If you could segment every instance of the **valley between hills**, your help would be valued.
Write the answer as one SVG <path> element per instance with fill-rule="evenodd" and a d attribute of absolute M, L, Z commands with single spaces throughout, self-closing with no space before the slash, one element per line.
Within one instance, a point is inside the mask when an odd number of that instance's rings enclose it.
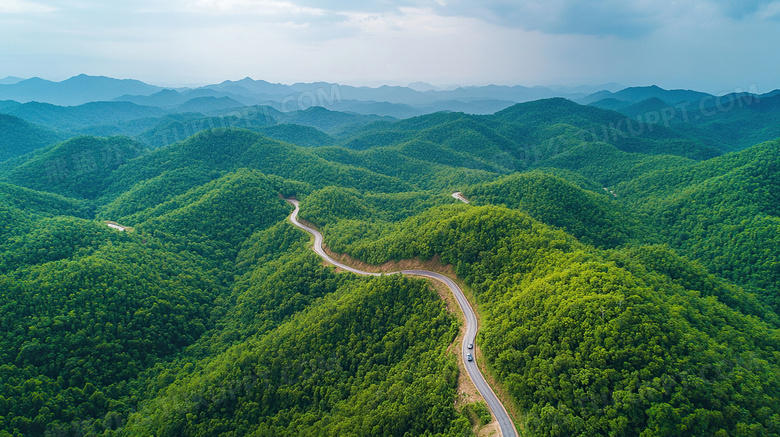
<path fill-rule="evenodd" d="M 383 115 L 318 106 L 287 112 L 247 99 L 237 107 L 211 86 L 212 99 L 189 101 L 187 91 L 157 90 L 130 83 L 139 94 L 103 102 L 0 103 L 0 436 L 281 436 L 462 436 L 466 435 L 579 436 L 780 436 L 780 106 L 777 93 L 717 96 L 651 87 L 513 102 L 499 108 L 464 100 L 465 111 L 439 110 L 438 102 L 422 102 L 407 114 L 397 102 Z M 496 405 L 477 375 L 481 372 L 502 401 Z M 420 275 L 450 282 L 454 295 Z M 297 222 L 315 231 L 315 245 Z M 257 91 L 267 84 L 242 82 Z M 465 389 L 470 375 L 477 389 Z"/>

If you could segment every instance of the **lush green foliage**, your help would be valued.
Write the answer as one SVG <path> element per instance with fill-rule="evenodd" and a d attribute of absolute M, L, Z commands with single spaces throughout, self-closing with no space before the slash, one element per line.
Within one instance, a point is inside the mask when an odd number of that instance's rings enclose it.
<path fill-rule="evenodd" d="M 56 133 L 31 124 L 19 118 L 10 115 L 0 114 L 0 161 L 23 155 L 37 149 L 53 143 L 60 139 Z"/>
<path fill-rule="evenodd" d="M 68 214 L 66 199 L 39 193 L 41 211 L 4 244 L 0 285 L 4 313 L 0 360 L 3 378 L 0 407 L 4 431 L 19 435 L 101 433 L 117 429 L 124 435 L 182 433 L 210 435 L 253 430 L 273 435 L 304 427 L 313 435 L 366 435 L 378 432 L 444 435 L 470 434 L 469 422 L 453 408 L 457 370 L 453 357 L 446 352 L 458 329 L 436 294 L 422 281 L 394 278 L 355 280 L 322 268 L 314 254 L 305 249 L 306 236 L 283 221 L 290 209 L 277 195 L 277 188 L 297 186 L 248 169 L 209 181 L 171 175 L 181 189 L 192 182 L 194 187 L 148 208 L 136 204 L 134 212 L 122 218 L 136 229 L 125 234 L 93 221 L 59 216 L 55 207 Z M 229 413 L 213 385 L 233 384 L 232 376 L 245 370 L 264 376 L 265 392 L 255 385 Z M 197 423 L 190 423 L 190 409 L 167 409 L 163 415 L 147 411 L 138 401 L 169 404 L 169 395 L 182 388 L 189 392 L 194 386 L 209 403 L 196 403 Z M 323 374 L 278 378 L 290 370 L 281 362 L 300 363 L 301 373 L 312 364 L 336 360 L 337 366 Z M 309 393 L 312 402 L 304 410 L 298 393 Z M 249 422 L 231 420 L 236 415 L 255 418 Z M 25 216 L 11 203 L 8 210 Z M 28 191 L 8 186 L 9 193 Z M 370 407 L 376 415 L 364 415 Z M 377 399 L 377 390 L 387 394 Z"/>
<path fill-rule="evenodd" d="M 333 145 L 335 140 L 325 133 L 311 126 L 303 126 L 295 124 L 276 124 L 278 125 L 266 126 L 256 130 L 272 138 L 300 146 L 305 147 L 317 147 Z"/>
<path fill-rule="evenodd" d="M 631 240 L 638 241 L 648 240 L 649 232 L 645 230 L 637 217 L 633 217 L 631 212 L 620 205 L 611 193 L 605 190 L 598 194 L 581 189 L 559 178 L 538 172 L 512 175 L 494 182 L 469 188 L 463 193 L 477 204 L 494 204 L 522 210 L 538 220 L 547 224 L 559 227 L 584 242 L 601 247 L 615 247 L 626 243 Z"/>
<path fill-rule="evenodd" d="M 106 190 L 109 195 L 120 194 L 139 182 L 155 177 L 166 171 L 188 169 L 195 173 L 219 171 L 232 171 L 242 168 L 257 169 L 267 174 L 308 183 L 314 186 L 342 185 L 370 191 L 402 191 L 410 186 L 402 180 L 375 173 L 360 167 L 337 164 L 316 156 L 308 149 L 276 141 L 264 136 L 245 130 L 220 130 L 202 132 L 180 144 L 156 150 L 122 167 L 113 178 L 113 184 Z"/>
<path fill-rule="evenodd" d="M 130 419 L 126 429 L 130 435 L 291 435 L 332 436 L 385 435 L 461 435 L 470 429 L 469 422 L 453 409 L 457 368 L 445 351 L 455 334 L 455 325 L 442 311 L 442 302 L 421 282 L 395 276 L 371 280 L 348 281 L 316 304 L 263 336 L 253 336 L 203 364 L 171 386 L 155 401 Z M 318 285 L 317 277 L 309 275 L 310 264 L 297 282 L 308 282 L 308 288 Z"/>
<path fill-rule="evenodd" d="M 6 418 L 4 429 L 30 435 L 40 435 L 54 424 L 102 417 L 109 411 L 127 410 L 128 384 L 141 372 L 193 342 L 212 325 L 212 306 L 222 287 L 203 265 L 185 254 L 179 255 L 133 241 L 113 242 L 106 237 L 107 243 L 91 254 L 78 253 L 69 260 L 46 262 L 48 257 L 29 260 L 44 263 L 19 269 L 6 276 L 0 276 L 4 317 L 0 340 L 3 345 L 1 357 L 4 385 L 0 394 L 0 415 Z M 68 238 L 64 238 L 58 244 L 69 244 Z"/>
<path fill-rule="evenodd" d="M 778 271 L 780 142 L 765 143 L 719 157 L 720 151 L 743 148 L 730 136 L 719 136 L 714 119 L 691 126 L 628 126 L 625 115 L 557 99 L 520 104 L 490 116 L 440 113 L 398 121 L 311 108 L 286 114 L 267 107 L 247 107 L 214 118 L 192 113 L 139 118 L 145 109 L 127 105 L 92 105 L 77 110 L 117 110 L 105 123 L 82 126 L 98 133 L 142 132 L 142 142 L 163 146 L 150 151 L 131 139 L 79 137 L 0 163 L 0 435 L 470 435 L 472 426 L 490 421 L 484 403 L 455 408 L 458 368 L 451 350 L 459 325 L 425 281 L 396 276 L 365 278 L 333 272 L 307 247 L 310 237 L 284 220 L 292 209 L 279 196 L 301 199 L 301 217 L 319 227 L 331 249 L 373 264 L 410 258 L 441 259 L 466 283 L 480 310 L 479 358 L 521 409 L 517 421 L 528 435 L 618 435 L 663 436 L 780 435 L 780 333 Z M 106 219 L 134 228 L 127 233 L 107 227 Z M 472 203 L 467 205 L 449 195 L 461 190 Z M 56 114 L 58 108 L 27 106 Z"/>
<path fill-rule="evenodd" d="M 617 187 L 618 192 L 623 192 L 636 209 L 651 215 L 659 224 L 660 231 L 673 246 L 697 259 L 701 259 L 712 272 L 741 284 L 757 288 L 776 308 L 780 310 L 780 250 L 780 142 L 771 142 L 758 145 L 741 152 L 727 155 L 705 162 L 676 169 L 655 171 Z"/>
<path fill-rule="evenodd" d="M 271 184 L 263 175 L 253 171 L 243 170 L 206 184 L 138 214 L 126 218 L 129 224 L 136 225 L 137 229 L 164 240 L 178 249 L 190 251 L 211 259 L 231 261 L 235 259 L 239 246 L 256 230 L 265 228 L 285 218 L 289 211 L 285 204 L 277 195 Z"/>
<path fill-rule="evenodd" d="M 30 102 L 9 109 L 8 113 L 24 119 L 30 122 L 58 130 L 68 130 L 75 131 L 87 127 L 115 125 L 133 120 L 155 118 L 162 116 L 167 112 L 157 107 L 140 106 L 129 102 L 93 102 L 77 106 L 58 106 L 46 103 Z"/>
<path fill-rule="evenodd" d="M 82 202 L 52 194 L 38 192 L 31 190 L 0 182 L 0 244 L 3 244 L 11 238 L 30 231 L 35 220 L 45 217 L 50 217 L 60 215 L 85 217 L 91 213 L 89 207 Z"/>
<path fill-rule="evenodd" d="M 671 258 L 641 264 L 631 256 L 612 256 L 587 248 L 562 232 L 541 225 L 526 215 L 498 207 L 462 207 L 433 210 L 397 226 L 402 231 L 354 249 L 355 256 L 375 262 L 419 256 L 425 258 L 440 254 L 444 262 L 455 264 L 457 273 L 473 288 L 486 317 L 480 342 L 491 366 L 526 413 L 526 425 L 536 435 L 715 435 L 719 432 L 738 433 L 747 430 L 772 434 L 780 432 L 780 378 L 777 352 L 780 340 L 776 315 L 767 322 L 718 301 L 738 302 L 741 295 L 722 282 L 710 285 L 717 293 L 697 283 L 675 282 L 667 262 L 681 263 Z M 647 248 L 642 252 L 645 259 L 664 253 Z M 768 314 L 753 298 L 754 312 Z M 654 263 L 665 267 L 666 271 L 653 271 Z"/>
<path fill-rule="evenodd" d="M 108 184 L 112 173 L 129 160 L 138 156 L 143 152 L 140 145 L 126 138 L 116 137 L 103 139 L 92 137 L 78 137 L 35 152 L 7 163 L 0 169 L 4 170 L 1 177 L 4 181 L 37 190 L 51 192 L 66 196 L 87 199 L 94 199 L 100 196 Z"/>
<path fill-rule="evenodd" d="M 473 422 L 483 426 L 491 422 L 492 418 L 490 411 L 486 403 L 482 401 L 474 403 L 465 405 L 463 408 L 463 413 L 471 417 Z"/>

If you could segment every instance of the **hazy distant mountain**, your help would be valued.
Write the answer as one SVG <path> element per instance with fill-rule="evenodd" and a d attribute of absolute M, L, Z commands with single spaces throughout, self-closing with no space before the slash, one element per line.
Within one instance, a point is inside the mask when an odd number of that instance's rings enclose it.
<path fill-rule="evenodd" d="M 15 84 L 24 80 L 23 78 L 16 77 L 12 76 L 8 76 L 8 77 L 1 79 L 0 80 L 0 85 L 10 85 Z"/>
<path fill-rule="evenodd" d="M 627 88 L 626 86 L 616 83 L 606 83 L 608 84 L 594 85 L 562 86 L 549 86 L 549 88 L 557 92 L 569 94 L 578 94 L 589 95 L 601 91 L 605 91 L 616 92 Z"/>
<path fill-rule="evenodd" d="M 158 107 L 142 106 L 127 102 L 93 102 L 77 106 L 59 106 L 46 103 L 31 102 L 17 106 L 5 111 L 10 114 L 14 115 L 30 122 L 58 130 L 71 130 L 89 126 L 95 126 L 113 124 L 145 118 L 158 118 L 168 113 Z"/>
<path fill-rule="evenodd" d="M 423 105 L 429 105 L 436 102 L 450 100 L 458 100 L 466 102 L 473 100 L 502 100 L 517 103 L 552 97 L 566 97 L 572 99 L 582 97 L 578 95 L 563 95 L 548 88 L 538 87 L 530 88 L 519 86 L 510 87 L 506 86 L 489 85 L 477 87 L 464 87 L 446 91 L 430 91 L 422 92 L 406 87 L 395 87 L 385 86 L 377 88 L 341 86 L 340 88 L 342 97 L 346 99 L 386 101 L 393 103 L 401 103 Z"/>
<path fill-rule="evenodd" d="M 561 97 L 580 103 L 631 114 L 640 114 L 648 108 L 657 111 L 659 102 L 670 107 L 680 102 L 693 102 L 714 98 L 710 94 L 688 90 L 668 90 L 655 86 L 622 88 L 617 83 L 598 86 L 566 86 L 532 87 L 499 85 L 467 86 L 446 89 L 424 82 L 415 82 L 405 86 L 384 86 L 376 87 L 344 85 L 326 82 L 296 83 L 290 85 L 257 80 L 248 77 L 235 81 L 229 80 L 197 88 L 165 89 L 135 80 L 119 80 L 106 77 L 80 75 L 61 82 L 53 82 L 38 78 L 23 80 L 11 77 L 0 80 L 0 111 L 10 112 L 17 110 L 18 102 L 25 103 L 33 101 L 57 105 L 76 106 L 95 101 L 120 101 L 177 112 L 195 112 L 211 116 L 238 107 L 262 105 L 272 107 L 282 112 L 301 111 L 316 106 L 339 112 L 406 118 L 439 111 L 452 111 L 473 114 L 491 114 L 515 104 L 549 98 Z M 775 91 L 764 96 L 768 98 L 780 92 Z M 655 99 L 643 105 L 649 99 Z"/>
<path fill-rule="evenodd" d="M 374 115 L 369 115 L 353 114 L 328 110 L 322 107 L 312 107 L 301 111 L 287 112 L 277 119 L 277 123 L 291 124 L 295 124 L 314 127 L 326 133 L 331 134 L 337 133 L 348 127 L 353 128 L 356 126 L 367 125 L 377 121 L 392 121 L 393 119 L 389 117 L 382 117 Z"/>
<path fill-rule="evenodd" d="M 326 108 L 336 111 L 358 113 L 356 114 L 387 116 L 402 119 L 416 116 L 436 111 L 405 104 L 373 101 L 346 100 Z"/>
<path fill-rule="evenodd" d="M 516 104 L 514 101 L 500 100 L 476 100 L 465 102 L 458 100 L 448 100 L 437 102 L 430 106 L 431 111 L 426 111 L 426 113 L 441 111 L 446 111 L 461 112 L 469 114 L 484 115 L 489 115 L 507 108 Z"/>
<path fill-rule="evenodd" d="M 630 105 L 631 105 L 631 102 L 615 99 L 617 98 L 609 97 L 591 103 L 588 105 L 603 109 L 607 109 L 617 111 Z"/>
<path fill-rule="evenodd" d="M 359 87 L 321 82 L 314 83 L 300 83 L 289 86 L 299 93 L 305 93 L 321 98 L 327 98 L 336 95 L 345 100 L 374 101 L 415 105 L 429 105 L 436 102 L 450 100 L 458 100 L 464 102 L 475 100 L 500 100 L 518 103 L 552 97 L 563 97 L 574 100 L 586 97 L 587 93 L 581 92 L 558 91 L 551 88 L 541 87 L 506 86 L 494 85 L 461 87 L 450 90 L 433 90 L 423 91 L 410 87 L 395 86 L 367 87 Z"/>
<path fill-rule="evenodd" d="M 478 100 L 466 102 L 455 100 L 449 100 L 437 101 L 427 105 L 412 105 L 400 103 L 395 103 L 371 101 L 347 100 L 331 105 L 321 105 L 333 111 L 350 112 L 366 115 L 372 115 L 387 116 L 402 119 L 442 111 L 463 112 L 469 114 L 488 115 L 516 104 L 516 102 L 499 100 Z"/>
<path fill-rule="evenodd" d="M 99 76 L 89 76 L 81 74 L 61 82 L 54 82 L 38 78 L 27 79 L 13 84 L 0 85 L 0 99 L 16 100 L 23 103 L 35 101 L 67 106 L 73 106 L 96 101 L 110 100 L 122 95 L 147 95 L 160 91 L 160 87 L 152 86 L 136 80 L 121 80 Z"/>
<path fill-rule="evenodd" d="M 198 112 L 207 115 L 217 115 L 222 114 L 226 111 L 247 106 L 242 103 L 229 97 L 219 97 L 207 96 L 194 98 L 175 108 L 174 112 Z"/>
<path fill-rule="evenodd" d="M 120 80 L 104 77 L 80 75 L 61 82 L 53 82 L 38 78 L 24 80 L 10 77 L 0 81 L 0 100 L 7 99 L 24 103 L 34 101 L 58 105 L 75 106 L 90 102 L 111 100 L 131 102 L 143 106 L 154 106 L 171 111 L 195 98 L 228 98 L 247 106 L 262 104 L 276 107 L 284 111 L 295 111 L 317 106 L 366 114 L 386 115 L 401 118 L 442 110 L 460 111 L 477 114 L 491 113 L 517 103 L 553 97 L 562 97 L 574 100 L 585 98 L 595 87 L 533 87 L 492 85 L 460 87 L 446 90 L 424 82 L 415 82 L 405 86 L 359 87 L 326 82 L 298 83 L 288 85 L 247 78 L 236 81 L 230 80 L 193 89 L 165 89 L 134 80 Z M 602 88 L 615 89 L 615 84 L 607 84 Z M 345 108 L 335 108 L 340 104 Z"/>
<path fill-rule="evenodd" d="M 21 105 L 21 103 L 11 100 L 0 100 L 0 112 L 5 112 L 10 109 Z"/>
<path fill-rule="evenodd" d="M 657 98 L 671 105 L 682 102 L 687 102 L 698 101 L 706 97 L 711 97 L 711 95 L 706 93 L 688 90 L 666 90 L 654 85 L 645 87 L 630 87 L 614 93 L 606 90 L 594 93 L 577 100 L 579 103 L 587 105 L 605 99 L 610 98 L 631 103 L 637 103 L 652 98 Z"/>
<path fill-rule="evenodd" d="M 193 99 L 208 98 L 222 99 L 227 98 L 239 103 L 237 106 L 249 106 L 259 104 L 264 102 L 255 98 L 216 90 L 208 88 L 197 88 L 199 89 L 178 91 L 170 89 L 165 89 L 156 93 L 146 96 L 122 95 L 112 100 L 130 102 L 144 106 L 155 106 L 165 109 L 172 110 L 180 106 Z"/>
<path fill-rule="evenodd" d="M 111 100 L 129 102 L 144 106 L 155 106 L 163 108 L 171 108 L 182 104 L 189 100 L 188 98 L 177 91 L 172 89 L 165 89 L 150 95 L 124 95 L 117 97 Z"/>
<path fill-rule="evenodd" d="M 227 97 L 242 103 L 247 106 L 267 103 L 268 100 L 263 98 L 252 95 L 238 94 L 225 91 L 220 91 L 205 87 L 204 87 L 182 92 L 182 95 L 188 100 L 195 98 L 206 97 L 213 97 L 220 98 Z"/>
<path fill-rule="evenodd" d="M 643 114 L 647 114 L 651 112 L 659 112 L 669 108 L 669 103 L 666 102 L 656 97 L 652 97 L 645 100 L 625 106 L 618 111 L 628 116 L 633 117 Z"/>
<path fill-rule="evenodd" d="M 225 81 L 219 84 L 210 85 L 203 87 L 226 92 L 243 95 L 242 89 L 247 91 L 252 94 L 265 95 L 285 95 L 294 94 L 296 91 L 287 85 L 270 83 L 262 80 L 255 80 L 247 77 L 239 81 Z"/>
<path fill-rule="evenodd" d="M 464 87 L 449 91 L 444 91 L 437 94 L 444 99 L 461 100 L 465 99 L 472 100 L 486 100 L 490 99 L 501 100 L 507 100 L 519 103 L 536 100 L 555 97 L 563 97 L 572 100 L 576 100 L 585 96 L 584 94 L 558 91 L 545 87 L 502 86 L 496 85 L 478 86 Z"/>
<path fill-rule="evenodd" d="M 442 89 L 425 82 L 415 82 L 407 85 L 407 87 L 417 91 L 423 92 L 432 91 L 439 91 Z"/>

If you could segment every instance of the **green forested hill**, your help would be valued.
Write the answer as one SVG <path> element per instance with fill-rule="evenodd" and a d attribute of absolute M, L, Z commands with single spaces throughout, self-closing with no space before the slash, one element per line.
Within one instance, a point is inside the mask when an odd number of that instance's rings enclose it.
<path fill-rule="evenodd" d="M 598 108 L 578 105 L 565 99 L 551 99 L 515 105 L 486 118 L 505 123 L 501 129 L 525 137 L 526 141 L 541 143 L 556 137 L 562 126 L 571 126 L 579 130 L 578 139 L 582 142 L 590 142 L 599 141 L 611 144 L 622 151 L 654 155 L 674 155 L 697 159 L 707 159 L 721 154 L 719 150 L 706 144 L 695 137 L 658 124 L 653 125 L 628 118 L 619 113 Z"/>
<path fill-rule="evenodd" d="M 760 96 L 746 93 L 734 93 L 715 97 L 708 95 L 691 96 L 692 100 L 661 99 L 657 97 L 634 101 L 608 98 L 591 103 L 590 106 L 617 111 L 633 120 L 641 120 L 650 125 L 662 125 L 696 138 L 708 145 L 724 152 L 743 150 L 756 144 L 780 137 L 780 125 L 777 120 L 780 113 L 780 97 L 773 95 Z"/>
<path fill-rule="evenodd" d="M 582 147 L 609 147 L 622 156 L 636 155 L 637 159 L 656 159 L 667 160 L 671 156 L 700 160 L 714 157 L 722 153 L 694 136 L 663 126 L 633 122 L 623 114 L 592 107 L 584 107 L 564 99 L 552 99 L 515 105 L 493 115 L 477 116 L 455 113 L 436 113 L 394 122 L 379 122 L 338 135 L 343 147 L 363 151 L 390 148 L 394 153 L 447 165 L 485 170 L 498 173 L 509 173 L 542 166 L 561 167 L 559 161 L 571 158 L 579 162 Z M 599 159 L 597 154 L 587 159 Z"/>
<path fill-rule="evenodd" d="M 728 136 L 712 149 L 715 128 L 704 123 L 692 129 L 654 127 L 637 134 L 620 113 L 554 99 L 520 104 L 490 116 L 438 113 L 397 121 L 317 109 L 289 113 L 256 111 L 209 119 L 193 114 L 169 115 L 144 138 L 186 127 L 185 137 L 162 142 L 152 150 L 129 138 L 81 136 L 0 163 L 0 436 L 77 435 L 129 436 L 158 435 L 464 436 L 479 430 L 458 387 L 458 319 L 427 282 L 395 275 L 366 278 L 334 272 L 308 248 L 309 237 L 285 220 L 291 209 L 281 196 L 301 199 L 301 217 L 321 229 L 330 249 L 369 263 L 416 258 L 450 264 L 479 311 L 478 360 L 505 391 L 517 413 L 514 419 L 525 436 L 780 436 L 780 326 L 778 288 L 779 143 L 774 141 L 723 154 L 743 147 Z M 106 220 L 128 227 L 124 232 L 106 226 Z M 461 190 L 469 205 L 450 196 Z"/>
<path fill-rule="evenodd" d="M 107 190 L 112 194 L 126 190 L 136 183 L 166 171 L 187 168 L 193 172 L 229 171 L 241 168 L 254 168 L 265 173 L 312 184 L 316 186 L 337 185 L 351 186 L 365 190 L 388 191 L 401 191 L 410 188 L 409 184 L 399 179 L 384 176 L 356 166 L 339 165 L 318 157 L 306 148 L 276 141 L 265 136 L 244 130 L 220 129 L 201 133 L 174 147 L 159 149 L 122 167 L 114 178 L 114 183 Z"/>
<path fill-rule="evenodd" d="M 763 96 L 741 93 L 734 93 L 715 97 L 709 96 L 678 104 L 670 103 L 654 98 L 628 105 L 611 108 L 634 119 L 638 118 L 663 124 L 686 134 L 700 139 L 705 143 L 726 152 L 742 150 L 756 144 L 780 137 L 780 125 L 777 120 L 780 113 L 780 97 L 767 95 Z M 597 102 L 594 106 L 604 107 Z"/>
<path fill-rule="evenodd" d="M 130 435 L 277 435 L 343 436 L 372 435 L 421 435 L 452 436 L 470 434 L 470 424 L 454 408 L 457 368 L 446 351 L 455 334 L 452 320 L 443 315 L 441 300 L 421 282 L 396 277 L 345 282 L 307 310 L 300 313 L 264 335 L 253 336 L 182 375 L 153 402 L 130 418 L 126 428 Z M 172 402 L 177 402 L 177 409 L 163 408 Z M 311 286 L 318 283 L 316 278 L 307 279 Z"/>
<path fill-rule="evenodd" d="M 139 119 L 160 117 L 167 112 L 157 107 L 142 106 L 127 102 L 94 102 L 76 106 L 58 106 L 46 103 L 30 102 L 9 109 L 8 113 L 37 124 L 58 130 L 77 130 L 86 126 L 115 124 Z"/>
<path fill-rule="evenodd" d="M 620 185 L 618 189 L 636 209 L 650 215 L 659 225 L 659 230 L 671 244 L 693 257 L 702 260 L 711 271 L 731 280 L 763 290 L 767 298 L 779 309 L 780 277 L 780 207 L 780 142 L 768 142 L 737 153 L 729 154 L 709 161 L 672 170 L 650 172 L 637 179 Z"/>
<path fill-rule="evenodd" d="M 259 127 L 258 131 L 272 138 L 300 146 L 307 147 L 317 147 L 333 145 L 336 141 L 327 134 L 313 127 L 294 124 L 279 124 L 260 128 Z"/>
<path fill-rule="evenodd" d="M 6 241 L 13 237 L 18 236 L 30 231 L 34 222 L 39 219 L 60 216 L 74 216 L 85 217 L 91 214 L 91 208 L 82 201 L 75 200 L 52 194 L 39 192 L 24 188 L 0 182 L 0 240 Z"/>
<path fill-rule="evenodd" d="M 206 117 L 199 113 L 170 114 L 160 118 L 157 124 L 137 134 L 139 140 L 152 147 L 164 146 L 184 140 L 191 136 L 208 129 L 229 128 L 240 128 L 258 131 L 283 141 L 293 142 L 301 146 L 323 145 L 331 143 L 329 135 L 360 128 L 378 120 L 392 120 L 392 118 L 369 115 L 362 115 L 332 111 L 319 107 L 283 112 L 268 106 L 259 105 L 249 107 L 237 108 L 218 115 Z"/>
<path fill-rule="evenodd" d="M 723 149 L 728 151 L 741 150 L 758 143 L 774 139 L 780 137 L 780 124 L 777 119 L 780 112 L 780 97 L 776 95 L 760 99 L 754 96 L 744 96 L 734 95 L 730 100 L 724 99 L 709 103 L 701 112 L 685 120 L 682 116 L 674 120 L 676 128 L 684 131 L 688 130 L 700 137 L 707 138 L 714 144 L 722 144 Z"/>
<path fill-rule="evenodd" d="M 497 204 L 524 211 L 533 217 L 545 223 L 559 227 L 584 242 L 600 247 L 613 247 L 622 245 L 632 241 L 646 241 L 651 239 L 651 232 L 629 209 L 625 208 L 606 190 L 598 193 L 586 191 L 560 178 L 539 172 L 512 174 L 495 182 L 471 187 L 463 193 L 477 204 Z"/>
<path fill-rule="evenodd" d="M 278 196 L 272 182 L 256 171 L 241 170 L 197 188 L 138 214 L 123 218 L 123 223 L 135 226 L 142 231 L 147 231 L 181 250 L 186 250 L 213 259 L 230 261 L 234 260 L 240 245 L 255 231 L 269 226 L 284 219 L 288 212 L 286 205 Z"/>
<path fill-rule="evenodd" d="M 746 429 L 773 435 L 780 432 L 780 410 L 776 401 L 780 393 L 778 353 L 780 333 L 776 314 L 762 320 L 722 302 L 744 302 L 743 292 L 721 281 L 709 286 L 675 281 L 668 267 L 654 268 L 671 262 L 685 269 L 685 260 L 671 258 L 652 246 L 641 249 L 642 257 L 630 252 L 602 253 L 583 245 L 564 233 L 544 227 L 526 215 L 499 207 L 458 207 L 431 211 L 402 223 L 396 233 L 353 249 L 354 256 L 374 262 L 440 254 L 472 288 L 486 318 L 480 339 L 493 369 L 526 413 L 525 423 L 532 435 L 730 435 Z M 753 297 L 753 306 L 746 311 L 766 313 Z"/>
<path fill-rule="evenodd" d="M 113 414 L 127 414 L 137 390 L 137 378 L 152 367 L 170 359 L 216 325 L 225 306 L 237 251 L 244 239 L 282 220 L 289 210 L 260 175 L 240 171 L 212 183 L 182 199 L 174 212 L 153 212 L 130 233 L 121 233 L 95 221 L 67 217 L 68 209 L 58 217 L 29 216 L 31 224 L 3 244 L 0 278 L 4 316 L 1 344 L 3 380 L 8 382 L 0 396 L 0 411 L 6 431 L 15 429 L 26 435 L 38 435 L 55 423 L 70 427 L 72 422 Z"/>
<path fill-rule="evenodd" d="M 29 123 L 20 118 L 4 114 L 0 114 L 0 161 L 4 161 L 10 158 L 23 155 L 32 151 L 53 143 L 60 139 L 59 135 L 52 131 Z"/>
<path fill-rule="evenodd" d="M 110 180 L 112 173 L 129 160 L 140 155 L 142 151 L 141 145 L 125 137 L 98 138 L 85 136 L 72 139 L 18 158 L 0 166 L 0 179 L 21 186 L 77 198 L 94 199 L 100 196 Z"/>

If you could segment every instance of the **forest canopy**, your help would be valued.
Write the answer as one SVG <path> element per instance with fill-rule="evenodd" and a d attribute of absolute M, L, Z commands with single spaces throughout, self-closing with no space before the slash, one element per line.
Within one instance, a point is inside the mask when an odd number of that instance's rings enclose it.
<path fill-rule="evenodd" d="M 310 237 L 286 220 L 292 209 L 284 198 L 300 199 L 300 218 L 323 232 L 327 249 L 369 266 L 397 260 L 450 272 L 462 284 L 481 321 L 474 354 L 525 436 L 780 436 L 780 240 L 780 139 L 748 146 L 719 136 L 717 123 L 659 126 L 636 135 L 627 129 L 624 114 L 557 98 L 515 105 L 491 115 L 440 112 L 401 120 L 316 109 L 285 114 L 272 108 L 218 115 L 231 101 L 192 101 L 187 108 L 210 113 L 153 111 L 137 105 L 94 105 L 68 110 L 32 105 L 22 108 L 42 120 L 47 113 L 63 117 L 44 126 L 0 113 L 0 118 L 0 223 L 0 436 L 74 435 L 331 436 L 405 435 L 458 436 L 480 434 L 488 421 L 484 404 L 465 396 L 458 352 L 461 318 L 428 281 L 396 275 L 362 277 L 335 271 L 310 250 Z M 98 109 L 114 111 L 104 124 L 95 123 Z M 182 138 L 159 139 L 181 128 Z M 468 203 L 451 196 L 460 191 Z"/>

